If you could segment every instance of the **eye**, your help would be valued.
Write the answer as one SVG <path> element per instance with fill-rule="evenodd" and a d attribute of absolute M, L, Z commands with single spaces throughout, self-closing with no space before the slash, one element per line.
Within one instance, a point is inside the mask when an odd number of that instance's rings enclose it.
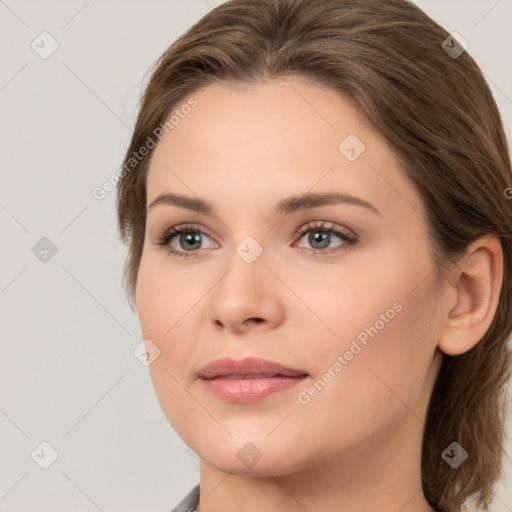
<path fill-rule="evenodd" d="M 201 236 L 206 236 L 197 225 L 190 224 L 174 226 L 157 238 L 155 245 L 160 246 L 167 247 L 169 254 L 183 257 L 194 256 L 197 254 L 197 249 L 201 249 Z M 183 249 L 175 249 L 172 244 L 172 243 L 176 237 L 178 241 L 178 243 Z"/>
<path fill-rule="evenodd" d="M 333 236 L 340 239 L 344 242 L 341 247 L 345 246 L 345 250 L 351 247 L 357 243 L 357 238 L 350 233 L 338 229 L 333 225 L 328 226 L 325 222 L 321 221 L 313 224 L 314 225 L 309 224 L 301 228 L 298 232 L 301 239 L 308 233 L 307 241 L 312 247 L 311 249 L 306 247 L 303 249 L 319 254 L 338 252 L 344 249 L 329 249 L 329 245 L 333 238 Z"/>
<path fill-rule="evenodd" d="M 345 250 L 351 247 L 357 243 L 357 238 L 348 231 L 346 232 L 336 228 L 334 225 L 328 226 L 325 222 L 321 221 L 313 224 L 309 224 L 301 228 L 297 233 L 301 239 L 308 233 L 307 242 L 312 245 L 312 248 L 298 246 L 303 249 L 318 254 L 338 252 L 345 246 Z M 211 240 L 200 228 L 198 225 L 192 224 L 174 226 L 155 239 L 155 245 L 168 248 L 168 253 L 175 256 L 184 257 L 194 256 L 198 255 L 199 249 L 203 249 L 201 237 L 205 236 Z M 337 248 L 333 250 L 329 246 L 333 239 L 333 236 L 342 240 L 341 249 Z M 176 238 L 178 242 L 178 249 L 173 243 Z"/>

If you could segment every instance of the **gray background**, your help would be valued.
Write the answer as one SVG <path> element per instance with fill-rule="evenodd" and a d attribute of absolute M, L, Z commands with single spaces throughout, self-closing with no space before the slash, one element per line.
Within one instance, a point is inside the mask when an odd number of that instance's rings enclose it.
<path fill-rule="evenodd" d="M 3 55 L 0 76 L 1 185 L 0 192 L 0 218 L 2 233 L 0 276 L 1 351 L 0 363 L 0 425 L 1 431 L 0 512 L 29 511 L 168 511 L 199 481 L 198 458 L 171 429 L 157 403 L 147 368 L 132 353 L 142 339 L 137 316 L 129 309 L 121 285 L 121 271 L 126 251 L 117 238 L 114 191 L 101 201 L 92 197 L 93 188 L 100 186 L 119 168 L 128 144 L 142 87 L 149 77 L 149 67 L 174 40 L 219 2 L 200 0 L 130 2 L 117 0 L 27 1 L 0 0 L 0 47 Z M 483 70 L 502 113 L 509 142 L 512 135 L 512 0 L 417 1 L 418 5 L 449 31 L 458 31 L 469 43 L 469 51 Z M 508 457 L 505 476 L 491 510 L 497 512 L 512 511 L 512 464 Z M 58 48 L 47 60 L 40 57 L 30 45 L 45 30 L 58 42 Z M 32 252 L 35 245 L 45 236 L 58 248 L 44 263 Z M 60 456 L 47 470 L 39 467 L 49 456 L 49 450 L 39 446 L 43 440 L 51 444 Z"/>

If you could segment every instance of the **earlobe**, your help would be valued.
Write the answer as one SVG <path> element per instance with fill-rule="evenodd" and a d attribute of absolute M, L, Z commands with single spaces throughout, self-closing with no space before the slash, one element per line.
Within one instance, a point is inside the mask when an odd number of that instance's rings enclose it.
<path fill-rule="evenodd" d="M 503 251 L 499 239 L 493 235 L 488 235 L 472 242 L 468 247 L 467 251 L 453 271 L 454 277 L 450 292 L 455 298 L 447 307 L 443 324 L 443 328 L 439 341 L 439 349 L 449 355 L 460 355 L 470 350 L 480 341 L 490 327 L 498 305 L 503 276 Z"/>

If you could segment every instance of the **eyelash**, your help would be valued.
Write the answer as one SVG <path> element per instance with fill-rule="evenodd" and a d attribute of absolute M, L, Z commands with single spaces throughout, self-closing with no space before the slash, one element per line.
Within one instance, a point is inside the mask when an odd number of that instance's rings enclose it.
<path fill-rule="evenodd" d="M 186 224 L 172 227 L 161 235 L 156 238 L 155 245 L 168 248 L 168 254 L 180 257 L 196 256 L 199 251 L 177 251 L 170 246 L 170 243 L 175 236 L 183 234 L 196 233 L 204 234 L 196 224 Z M 324 221 L 321 221 L 313 225 L 309 224 L 304 226 L 297 231 L 295 236 L 298 236 L 300 240 L 304 234 L 310 231 L 314 231 L 331 234 L 336 236 L 343 240 L 347 247 L 343 250 L 348 250 L 358 242 L 357 238 L 346 233 L 341 232 L 333 226 L 328 227 Z M 321 250 L 305 248 L 300 248 L 316 254 L 322 254 L 340 252 L 340 250 Z"/>

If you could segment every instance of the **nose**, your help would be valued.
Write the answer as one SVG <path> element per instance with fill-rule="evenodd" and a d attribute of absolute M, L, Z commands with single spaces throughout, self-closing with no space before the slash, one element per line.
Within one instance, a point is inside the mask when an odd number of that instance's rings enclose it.
<path fill-rule="evenodd" d="M 275 276 L 275 269 L 271 271 L 263 254 L 250 264 L 236 253 L 229 261 L 230 266 L 214 287 L 209 295 L 208 320 L 212 322 L 216 329 L 224 329 L 239 335 L 255 330 L 261 331 L 274 328 L 283 322 L 284 314 L 283 295 L 285 291 L 283 285 Z"/>

